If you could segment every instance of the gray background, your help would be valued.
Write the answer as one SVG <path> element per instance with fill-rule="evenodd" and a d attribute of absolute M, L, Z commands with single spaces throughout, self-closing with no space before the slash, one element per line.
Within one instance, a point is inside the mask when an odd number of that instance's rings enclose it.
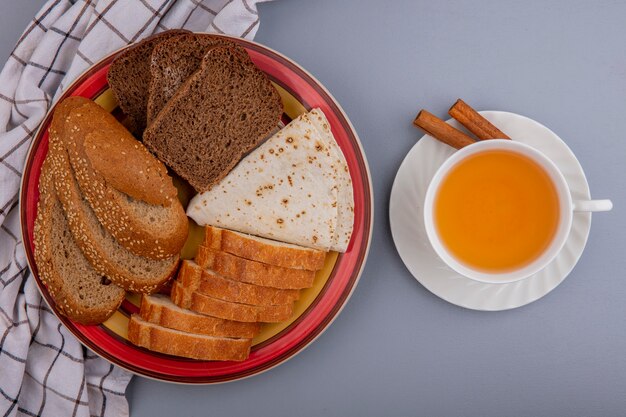
<path fill-rule="evenodd" d="M 224 385 L 193 387 L 171 385 L 135 377 L 127 390 L 132 416 L 198 416 L 202 415 L 321 416 L 626 416 L 626 222 L 623 209 L 626 205 L 625 175 L 626 63 L 626 1 L 516 1 L 512 0 L 444 1 L 284 0 L 260 6 L 261 26 L 256 40 L 293 58 L 324 83 L 348 113 L 360 136 L 370 163 L 376 200 L 375 228 L 369 261 L 356 291 L 339 318 L 314 344 L 285 364 L 254 378 Z M 576 153 L 587 175 L 593 196 L 613 198 L 614 212 L 595 215 L 585 254 L 568 279 L 547 297 L 517 310 L 495 313 L 472 312 L 449 304 L 432 295 L 411 277 L 395 251 L 388 225 L 388 202 L 391 185 L 400 162 L 420 135 L 410 123 L 422 106 L 441 116 L 458 96 L 480 109 L 498 109 L 520 113 L 540 121 L 561 136 Z M 44 1 L 38 0 L 0 0 L 0 55 L 4 61 L 25 25 Z"/>

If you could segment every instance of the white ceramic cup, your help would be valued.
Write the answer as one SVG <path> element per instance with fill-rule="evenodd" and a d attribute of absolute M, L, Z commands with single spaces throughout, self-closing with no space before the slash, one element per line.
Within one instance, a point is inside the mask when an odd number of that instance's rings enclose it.
<path fill-rule="evenodd" d="M 558 254 L 566 242 L 573 220 L 573 212 L 577 211 L 592 212 L 612 210 L 612 202 L 608 200 L 572 200 L 569 188 L 563 175 L 552 161 L 539 151 L 523 143 L 511 140 L 501 139 L 494 139 L 481 141 L 458 150 L 441 165 L 430 182 L 425 198 L 424 209 L 424 219 L 426 231 L 430 242 L 439 257 L 451 268 L 457 272 L 471 279 L 485 283 L 496 284 L 510 283 L 529 277 L 546 267 Z M 498 273 L 485 272 L 471 268 L 457 260 L 454 256 L 447 251 L 438 234 L 434 221 L 433 209 L 435 200 L 441 184 L 450 169 L 471 155 L 494 150 L 502 150 L 515 152 L 530 158 L 542 167 L 550 177 L 557 191 L 560 209 L 559 223 L 555 234 L 548 248 L 537 258 L 530 263 L 516 270 Z"/>

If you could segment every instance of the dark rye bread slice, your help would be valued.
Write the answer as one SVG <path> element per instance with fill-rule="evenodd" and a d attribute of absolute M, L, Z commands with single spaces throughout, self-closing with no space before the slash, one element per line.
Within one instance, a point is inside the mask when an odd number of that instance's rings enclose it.
<path fill-rule="evenodd" d="M 188 79 L 200 68 L 202 60 L 208 51 L 214 47 L 219 46 L 231 47 L 239 52 L 246 58 L 247 54 L 243 48 L 230 39 L 218 35 L 190 33 L 166 40 L 158 44 L 154 49 L 152 53 L 150 68 L 150 84 L 147 108 L 147 121 L 149 125 L 182 85 Z"/>
<path fill-rule="evenodd" d="M 154 165 L 140 160 L 154 157 L 111 115 L 92 101 L 77 97 L 70 97 L 57 105 L 52 124 L 51 129 L 68 152 L 71 165 L 82 193 L 88 201 L 100 223 L 112 234 L 119 243 L 134 254 L 154 259 L 166 259 L 178 254 L 187 238 L 188 222 L 181 204 L 175 196 L 176 191 L 170 178 L 166 175 L 142 175 L 142 167 Z M 159 196 L 162 205 L 154 204 L 133 197 L 129 188 L 133 186 L 133 182 L 129 181 L 124 192 L 115 188 L 106 176 L 107 171 L 97 171 L 90 159 L 94 157 L 86 149 L 86 144 L 90 144 L 90 152 L 97 140 L 122 141 L 132 142 L 132 146 L 137 152 L 127 153 L 128 158 L 119 160 L 117 165 L 108 167 L 109 171 L 120 170 L 134 180 L 134 185 L 144 191 L 133 193 L 137 198 L 151 190 Z M 127 147 L 118 143 L 116 147 L 122 154 Z"/>
<path fill-rule="evenodd" d="M 77 322 L 88 325 L 101 323 L 108 319 L 117 309 L 125 297 L 125 291 L 94 270 L 77 245 L 71 233 L 60 202 L 55 194 L 50 158 L 46 158 L 43 165 L 39 185 L 40 196 L 34 230 L 34 255 L 40 278 L 48 290 L 60 313 Z"/>
<path fill-rule="evenodd" d="M 152 51 L 158 44 L 170 38 L 190 32 L 183 30 L 170 30 L 147 38 L 121 52 L 113 61 L 108 71 L 107 78 L 109 85 L 113 92 L 121 109 L 130 119 L 133 132 L 140 137 L 146 126 L 146 112 L 150 82 L 150 64 Z"/>
<path fill-rule="evenodd" d="M 66 150 L 59 145 L 58 140 L 53 133 L 50 137 L 49 155 L 55 179 L 55 187 L 58 197 L 61 202 L 73 236 L 78 245 L 95 270 L 111 279 L 113 283 L 129 291 L 144 293 L 152 293 L 156 291 L 175 273 L 179 258 L 178 254 L 162 260 L 156 260 L 143 257 L 134 254 L 120 245 L 115 239 L 100 223 L 88 202 L 83 197 L 71 167 Z"/>
<path fill-rule="evenodd" d="M 257 146 L 276 129 L 283 111 L 280 96 L 264 73 L 257 68 L 248 57 L 229 47 L 214 47 L 206 54 L 199 69 L 178 90 L 144 132 L 144 144 L 162 161 L 190 183 L 198 191 L 205 191 L 218 182 L 235 166 L 244 155 Z"/>

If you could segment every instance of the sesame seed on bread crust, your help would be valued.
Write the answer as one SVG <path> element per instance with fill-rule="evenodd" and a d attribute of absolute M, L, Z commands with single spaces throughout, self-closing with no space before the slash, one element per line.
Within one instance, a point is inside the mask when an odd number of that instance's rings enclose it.
<path fill-rule="evenodd" d="M 95 270 L 111 279 L 115 284 L 129 291 L 144 293 L 151 293 L 156 291 L 175 273 L 179 257 L 177 255 L 161 260 L 150 259 L 136 255 L 120 245 L 110 233 L 101 225 L 88 202 L 82 196 L 72 170 L 66 150 L 59 145 L 58 140 L 53 133 L 50 137 L 49 155 L 55 180 L 55 189 L 58 197 L 61 202 L 73 236 L 83 253 Z"/>
<path fill-rule="evenodd" d="M 40 279 L 46 287 L 60 313 L 77 322 L 88 325 L 102 323 L 115 312 L 125 297 L 125 291 L 109 281 L 107 277 L 94 270 L 79 248 L 70 232 L 61 204 L 56 195 L 51 167 L 50 158 L 46 158 L 43 165 L 39 183 L 40 196 L 34 230 L 34 255 Z"/>
<path fill-rule="evenodd" d="M 74 174 L 82 192 L 100 222 L 115 238 L 119 243 L 134 254 L 154 259 L 167 259 L 179 253 L 187 237 L 188 222 L 182 206 L 177 199 L 173 198 L 168 206 L 155 205 L 133 198 L 128 194 L 114 188 L 101 173 L 95 170 L 89 160 L 84 149 L 84 141 L 90 132 L 98 131 L 107 132 L 111 135 L 127 135 L 125 139 L 135 141 L 134 146 L 142 146 L 108 113 L 92 101 L 77 97 L 70 97 L 57 105 L 51 128 L 67 151 Z M 128 160 L 124 166 L 119 166 L 131 179 L 137 176 L 136 167 L 132 160 Z M 163 187 L 173 187 L 171 178 L 165 176 Z"/>

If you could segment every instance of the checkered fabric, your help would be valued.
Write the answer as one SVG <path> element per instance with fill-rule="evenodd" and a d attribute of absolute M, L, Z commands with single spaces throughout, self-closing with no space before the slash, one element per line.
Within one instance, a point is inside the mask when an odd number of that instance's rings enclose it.
<path fill-rule="evenodd" d="M 18 191 L 23 165 L 31 139 L 51 104 L 78 75 L 108 53 L 152 34 L 173 28 L 222 33 L 252 38 L 258 28 L 257 0 L 49 0 L 24 32 L 0 74 L 0 416 L 128 416 L 128 405 L 124 393 L 131 375 L 87 351 L 56 318 L 38 293 L 37 287 L 28 269 L 21 239 L 18 206 Z"/>

